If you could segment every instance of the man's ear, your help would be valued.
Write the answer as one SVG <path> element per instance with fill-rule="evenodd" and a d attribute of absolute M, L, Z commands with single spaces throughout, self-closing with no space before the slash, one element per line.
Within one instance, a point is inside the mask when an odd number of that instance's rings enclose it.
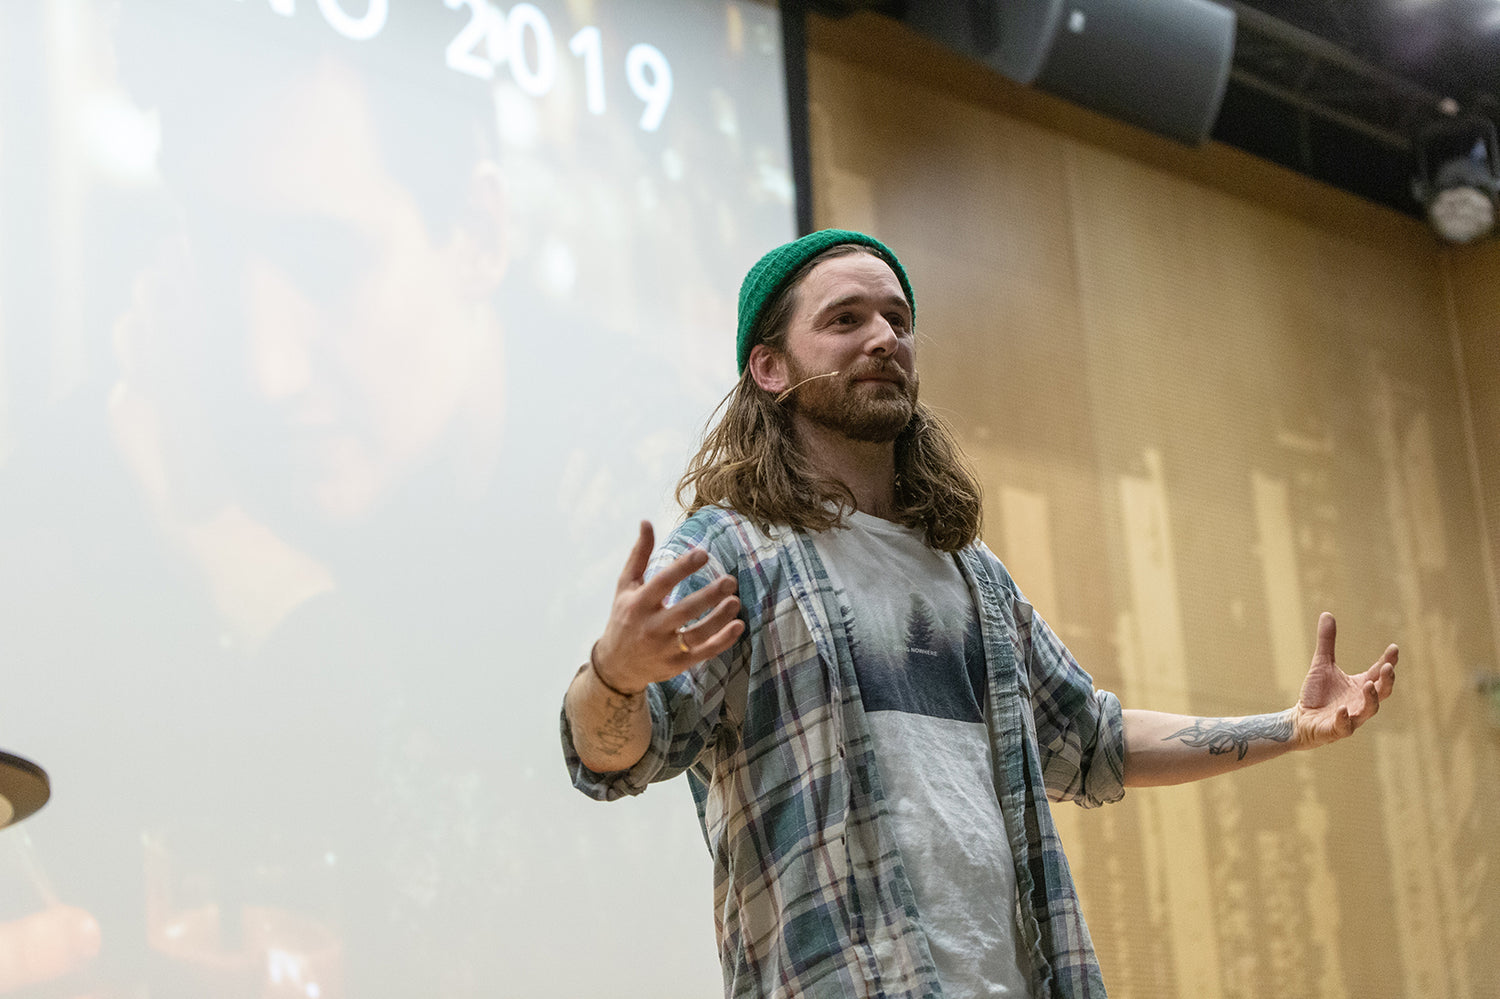
<path fill-rule="evenodd" d="M 464 289 L 475 299 L 488 298 L 496 291 L 509 266 L 509 231 L 506 192 L 503 178 L 497 165 L 486 159 L 476 164 L 470 176 L 468 195 L 461 216 L 454 224 L 451 247 Z"/>
<path fill-rule="evenodd" d="M 760 388 L 773 394 L 780 394 L 790 386 L 790 377 L 784 353 L 762 343 L 753 346 L 746 364 L 752 378 Z"/>

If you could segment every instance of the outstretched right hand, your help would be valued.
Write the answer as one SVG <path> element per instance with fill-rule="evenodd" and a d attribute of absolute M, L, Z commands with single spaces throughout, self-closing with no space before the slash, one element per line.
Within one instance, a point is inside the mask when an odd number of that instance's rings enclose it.
<path fill-rule="evenodd" d="M 708 554 L 698 547 L 678 557 L 647 581 L 644 577 L 655 542 L 651 523 L 642 521 L 638 537 L 620 577 L 606 630 L 594 649 L 594 669 L 606 684 L 630 695 L 642 690 L 651 683 L 671 678 L 698 663 L 713 657 L 730 648 L 744 630 L 744 622 L 738 619 L 737 582 L 733 576 L 724 575 L 668 607 L 665 601 L 675 586 L 708 563 Z"/>

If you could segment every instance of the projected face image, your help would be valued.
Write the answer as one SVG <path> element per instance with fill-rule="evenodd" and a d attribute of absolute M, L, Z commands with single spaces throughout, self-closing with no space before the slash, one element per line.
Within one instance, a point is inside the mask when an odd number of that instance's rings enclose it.
<path fill-rule="evenodd" d="M 492 165 L 475 164 L 466 210 L 443 231 L 434 231 L 413 197 L 386 169 L 361 79 L 334 60 L 323 60 L 306 79 L 269 101 L 215 151 L 205 205 L 189 205 L 189 223 L 211 285 L 226 295 L 210 304 L 222 323 L 238 324 L 243 334 L 244 401 L 249 421 L 239 459 L 263 488 L 275 488 L 280 500 L 339 520 L 363 515 L 456 424 L 465 422 L 472 462 L 492 450 L 504 405 L 501 337 L 489 300 L 505 270 L 501 186 Z"/>
<path fill-rule="evenodd" d="M 59 995 L 364 997 L 645 994 L 613 986 L 633 942 L 601 927 L 615 896 L 650 899 L 666 934 L 704 938 L 696 981 L 673 991 L 711 993 L 720 977 L 701 910 L 667 902 L 667 887 L 640 861 L 647 844 L 706 864 L 696 823 L 665 795 L 633 841 L 574 821 L 579 795 L 559 776 L 556 694 L 587 648 L 575 622 L 596 616 L 614 590 L 620 542 L 644 516 L 663 516 L 688 441 L 734 366 L 725 339 L 744 262 L 790 237 L 792 219 L 779 21 L 774 5 L 713 0 L 539 0 L 534 4 L 229 0 L 79 0 L 62 21 L 0 2 L 0 27 L 33 57 L 7 67 L 18 94 L 47 82 L 48 101 L 11 103 L 0 113 L 19 181 L 6 188 L 5 253 L 0 268 L 0 640 L 14 664 L 0 709 L 5 744 L 38 755 L 57 779 L 57 800 L 28 827 L 50 890 L 17 902 L 0 887 L 0 915 L 57 958 L 0 981 L 4 999 L 37 987 Z M 641 874 L 587 913 L 577 903 L 598 864 Z M 574 935 L 601 942 L 599 962 L 566 959 Z"/>

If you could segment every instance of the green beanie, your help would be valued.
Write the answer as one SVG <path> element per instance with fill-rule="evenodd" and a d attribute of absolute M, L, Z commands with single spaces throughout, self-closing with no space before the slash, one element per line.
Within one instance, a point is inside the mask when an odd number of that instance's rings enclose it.
<path fill-rule="evenodd" d="M 753 344 L 751 338 L 762 310 L 802 265 L 826 250 L 838 245 L 855 244 L 871 248 L 888 263 L 898 278 L 915 320 L 915 299 L 906 272 L 893 252 L 876 238 L 851 230 L 825 229 L 810 234 L 776 248 L 763 256 L 748 272 L 740 288 L 738 311 L 737 358 L 739 373 L 744 373 Z"/>

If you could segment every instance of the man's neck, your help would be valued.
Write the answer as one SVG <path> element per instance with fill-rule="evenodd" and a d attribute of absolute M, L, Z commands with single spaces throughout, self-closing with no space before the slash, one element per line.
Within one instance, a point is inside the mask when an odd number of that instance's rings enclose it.
<path fill-rule="evenodd" d="M 875 443 L 852 440 L 839 433 L 794 416 L 794 423 L 799 441 L 809 461 L 821 472 L 845 485 L 853 494 L 857 509 L 861 512 L 888 520 L 895 509 L 895 459 L 893 442 Z"/>

